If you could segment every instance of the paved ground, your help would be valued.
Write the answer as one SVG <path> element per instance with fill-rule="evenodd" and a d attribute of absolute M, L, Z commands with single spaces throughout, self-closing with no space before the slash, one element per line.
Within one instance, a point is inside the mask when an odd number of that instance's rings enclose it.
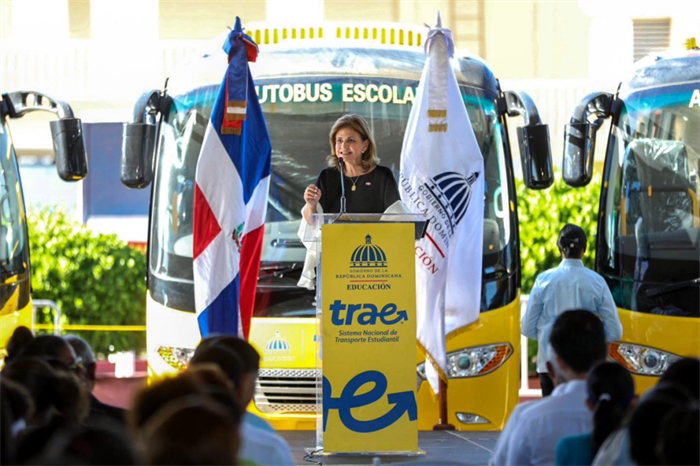
<path fill-rule="evenodd" d="M 412 466 L 423 465 L 484 465 L 488 463 L 500 432 L 419 432 L 419 446 L 427 454 L 415 457 L 392 457 L 382 456 L 377 464 L 408 465 Z M 301 465 L 319 464 L 334 465 L 348 465 L 373 464 L 373 457 L 332 457 L 316 456 L 305 459 L 307 449 L 315 446 L 315 431 L 278 431 L 290 445 L 296 464 Z"/>

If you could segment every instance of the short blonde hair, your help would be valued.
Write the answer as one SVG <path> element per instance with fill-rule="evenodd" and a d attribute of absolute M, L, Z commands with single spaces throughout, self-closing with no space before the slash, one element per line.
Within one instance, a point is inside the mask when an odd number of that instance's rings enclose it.
<path fill-rule="evenodd" d="M 349 114 L 341 117 L 336 121 L 331 130 L 329 137 L 331 149 L 331 155 L 327 156 L 329 166 L 334 167 L 338 167 L 338 158 L 335 152 L 335 141 L 337 133 L 342 129 L 346 128 L 350 128 L 357 132 L 361 137 L 363 141 L 369 141 L 368 148 L 362 155 L 362 167 L 367 170 L 379 164 L 380 160 L 377 155 L 376 150 L 376 145 L 372 134 L 366 121 L 358 115 Z"/>

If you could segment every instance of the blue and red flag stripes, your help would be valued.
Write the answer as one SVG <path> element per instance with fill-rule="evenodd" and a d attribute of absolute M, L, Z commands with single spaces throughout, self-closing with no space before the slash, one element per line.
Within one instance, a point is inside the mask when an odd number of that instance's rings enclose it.
<path fill-rule="evenodd" d="M 233 334 L 248 339 L 259 269 L 271 168 L 271 144 L 265 121 L 248 66 L 248 60 L 257 56 L 257 46 L 242 30 L 239 18 L 223 49 L 228 53 L 229 63 L 207 127 L 196 173 L 194 216 L 194 265 L 195 306 L 202 338 L 212 333 Z"/>

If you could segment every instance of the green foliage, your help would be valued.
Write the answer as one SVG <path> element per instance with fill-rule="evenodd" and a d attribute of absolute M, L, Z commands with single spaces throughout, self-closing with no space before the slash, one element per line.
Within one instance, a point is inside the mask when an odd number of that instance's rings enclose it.
<path fill-rule="evenodd" d="M 522 294 L 529 294 L 538 274 L 556 266 L 562 261 L 556 244 L 559 232 L 565 224 L 570 223 L 580 226 L 586 233 L 588 241 L 586 253 L 583 260 L 585 265 L 592 269 L 594 265 L 594 258 L 601 178 L 598 173 L 587 187 L 581 188 L 572 188 L 565 184 L 560 176 L 556 176 L 554 186 L 542 191 L 528 190 L 521 180 L 516 180 L 518 200 L 518 213 L 520 225 L 520 242 L 522 273 Z M 530 340 L 528 344 L 529 372 L 534 374 L 538 342 Z"/>
<path fill-rule="evenodd" d="M 565 224 L 570 223 L 580 226 L 586 233 L 588 240 L 587 250 L 583 260 L 586 267 L 593 268 L 600 189 L 600 176 L 596 174 L 590 184 L 584 188 L 572 188 L 567 185 L 557 176 L 552 187 L 542 191 L 528 190 L 520 180 L 516 180 L 518 200 L 518 213 L 520 225 L 520 240 L 522 272 L 522 294 L 529 293 L 538 274 L 560 264 L 561 257 L 556 244 L 560 230 Z"/>
<path fill-rule="evenodd" d="M 63 210 L 43 209 L 31 213 L 28 220 L 31 254 L 33 298 L 54 300 L 64 315 L 63 324 L 118 325 L 145 325 L 145 302 L 146 294 L 144 277 L 146 258 L 143 253 L 130 247 L 114 235 L 97 234 L 76 222 Z M 116 351 L 126 351 L 134 349 L 138 353 L 145 349 L 146 332 L 102 331 L 75 332 L 90 343 L 95 353 L 107 354 Z M 52 323 L 51 315 L 48 310 L 37 317 L 37 323 Z"/>

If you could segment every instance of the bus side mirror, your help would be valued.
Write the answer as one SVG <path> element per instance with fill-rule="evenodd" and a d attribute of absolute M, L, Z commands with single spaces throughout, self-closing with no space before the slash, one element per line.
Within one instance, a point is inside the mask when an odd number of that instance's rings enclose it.
<path fill-rule="evenodd" d="M 54 113 L 59 119 L 50 122 L 56 165 L 59 177 L 65 181 L 77 181 L 82 179 L 88 174 L 87 157 L 83 137 L 81 120 L 75 118 L 71 106 L 64 102 L 37 91 L 16 91 L 2 95 L 2 117 L 19 118 L 29 113 L 43 111 Z"/>
<path fill-rule="evenodd" d="M 552 163 L 548 125 L 542 123 L 535 104 L 531 97 L 526 92 L 506 91 L 504 95 L 507 114 L 511 116 L 522 116 L 527 123 L 524 127 L 518 127 L 517 131 L 524 183 L 530 189 L 540 190 L 548 188 L 552 185 L 554 178 Z"/>
<path fill-rule="evenodd" d="M 155 156 L 156 141 L 158 132 L 156 123 L 157 117 L 167 111 L 166 105 L 169 101 L 167 94 L 158 90 L 152 90 L 143 94 L 137 102 L 134 108 L 133 123 L 125 123 L 123 127 L 122 150 L 122 155 L 120 171 L 120 177 L 122 184 L 128 188 L 137 189 L 146 188 L 152 182 Z"/>
<path fill-rule="evenodd" d="M 63 118 L 50 122 L 56 166 L 59 177 L 65 181 L 75 181 L 82 180 L 86 176 L 88 171 L 87 158 L 82 131 L 82 124 L 80 119 L 72 118 Z"/>
<path fill-rule="evenodd" d="M 136 189 L 142 189 L 146 187 L 151 183 L 153 176 L 153 158 L 155 150 L 156 126 L 152 124 L 142 123 L 125 123 L 123 129 L 123 139 L 120 178 L 123 185 L 129 188 Z"/>
<path fill-rule="evenodd" d="M 605 119 L 610 116 L 613 97 L 610 93 L 592 93 L 585 97 L 577 106 L 569 124 L 565 125 L 564 144 L 564 152 L 562 166 L 562 177 L 567 184 L 573 187 L 582 187 L 587 185 L 592 179 L 594 168 L 594 159 L 596 140 L 596 134 Z M 587 119 L 592 115 L 598 118 L 592 122 Z"/>

